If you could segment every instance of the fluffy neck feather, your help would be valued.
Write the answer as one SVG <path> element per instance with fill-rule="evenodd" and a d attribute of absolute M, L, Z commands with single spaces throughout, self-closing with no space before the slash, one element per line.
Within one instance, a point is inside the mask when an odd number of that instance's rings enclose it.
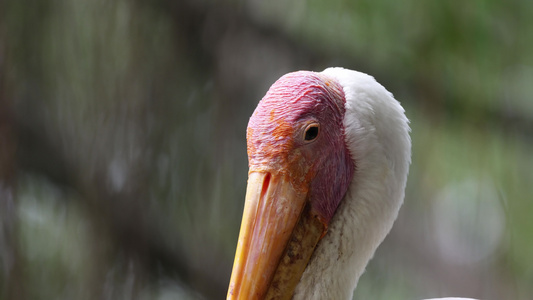
<path fill-rule="evenodd" d="M 404 192 L 410 161 L 411 146 L 408 121 L 401 106 L 388 91 L 370 76 L 363 73 L 340 68 L 329 68 L 322 73 L 331 77 L 342 85 L 346 96 L 346 112 L 344 120 L 346 143 L 356 164 L 356 168 L 351 185 L 332 220 L 327 234 L 318 245 L 295 291 L 294 299 L 351 299 L 358 280 L 378 246 L 389 232 L 396 218 L 404 197 Z"/>

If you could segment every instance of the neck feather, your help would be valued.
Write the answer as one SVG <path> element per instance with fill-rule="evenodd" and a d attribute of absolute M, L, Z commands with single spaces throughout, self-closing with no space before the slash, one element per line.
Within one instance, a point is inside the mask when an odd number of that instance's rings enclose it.
<path fill-rule="evenodd" d="M 346 112 L 344 120 L 346 144 L 355 162 L 356 168 L 352 181 L 345 196 L 332 219 L 326 235 L 319 243 L 295 291 L 294 299 L 351 299 L 358 280 L 375 251 L 390 230 L 402 204 L 410 160 L 411 147 L 408 122 L 403 109 L 388 91 L 370 76 L 359 72 L 338 68 L 329 68 L 322 73 L 331 77 L 342 85 L 346 98 Z"/>

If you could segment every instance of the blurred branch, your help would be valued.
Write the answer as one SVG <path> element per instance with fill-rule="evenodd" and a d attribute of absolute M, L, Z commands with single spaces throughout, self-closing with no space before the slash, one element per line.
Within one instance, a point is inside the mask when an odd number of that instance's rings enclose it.
<path fill-rule="evenodd" d="M 260 23 L 246 13 L 246 9 L 237 5 L 226 2 L 196 1 L 185 0 L 183 1 L 159 0 L 157 5 L 161 11 L 171 14 L 177 29 L 185 33 L 187 37 L 188 45 L 204 65 L 201 67 L 214 68 L 220 62 L 220 46 L 229 35 L 233 36 L 233 48 L 238 52 L 243 45 L 251 42 L 251 35 L 259 40 L 265 40 L 269 43 L 279 45 L 278 49 L 285 49 L 292 54 L 290 64 L 294 64 L 296 68 L 300 68 L 311 65 L 315 65 L 330 59 L 327 53 L 322 53 L 298 41 L 279 28 L 264 23 Z M 261 52 L 260 43 L 255 50 Z M 141 0 L 137 2 L 146 2 Z"/>

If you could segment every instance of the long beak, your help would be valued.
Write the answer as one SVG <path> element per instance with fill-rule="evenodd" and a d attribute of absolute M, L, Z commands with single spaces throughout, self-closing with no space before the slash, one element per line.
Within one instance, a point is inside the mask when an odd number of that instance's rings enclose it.
<path fill-rule="evenodd" d="M 290 299 L 318 241 L 325 234 L 326 226 L 310 213 L 310 209 L 306 207 L 308 197 L 307 188 L 299 189 L 294 188 L 286 175 L 276 175 L 265 172 L 251 172 L 249 176 L 244 211 L 230 284 L 227 299 Z"/>

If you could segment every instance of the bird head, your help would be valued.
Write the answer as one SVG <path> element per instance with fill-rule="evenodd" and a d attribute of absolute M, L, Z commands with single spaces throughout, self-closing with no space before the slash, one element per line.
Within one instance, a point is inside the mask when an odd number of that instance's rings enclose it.
<path fill-rule="evenodd" d="M 322 73 L 300 71 L 285 75 L 275 82 L 258 105 L 249 122 L 247 130 L 247 146 L 249 162 L 249 174 L 244 211 L 231 280 L 228 292 L 228 299 L 290 299 L 295 288 L 319 240 L 326 234 L 328 226 L 346 192 L 354 174 L 355 166 L 346 143 L 344 128 L 344 120 L 346 100 L 342 86 L 335 80 Z"/>

